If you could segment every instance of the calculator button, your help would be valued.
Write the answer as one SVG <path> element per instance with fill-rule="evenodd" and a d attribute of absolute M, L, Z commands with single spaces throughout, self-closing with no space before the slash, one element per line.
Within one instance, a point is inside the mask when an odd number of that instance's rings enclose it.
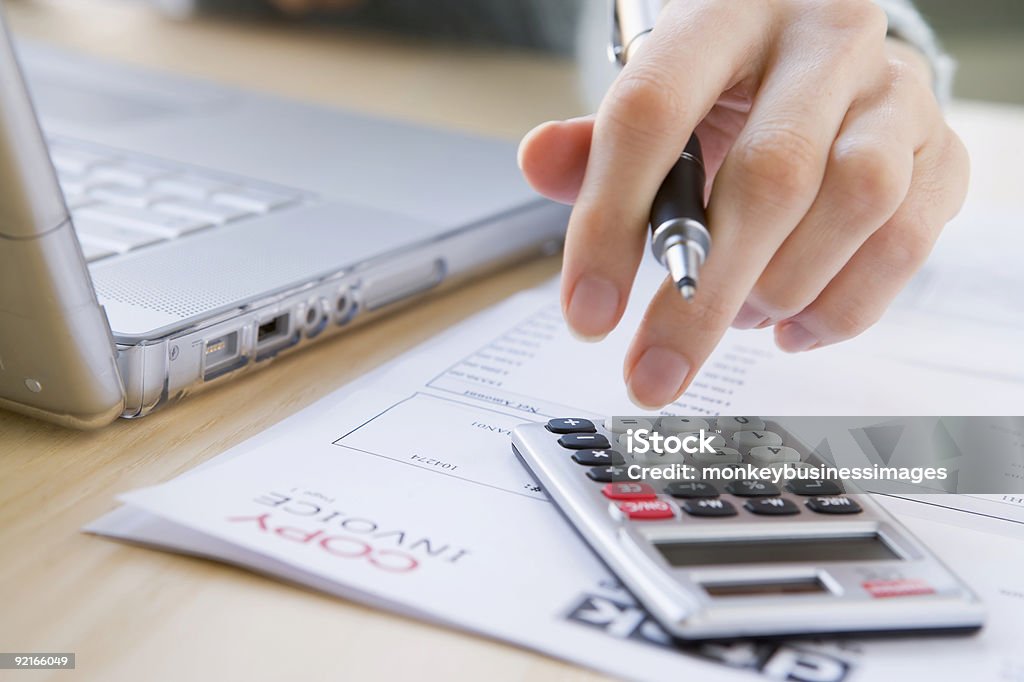
<path fill-rule="evenodd" d="M 734 495 L 744 497 L 752 497 L 775 496 L 779 495 L 780 491 L 777 486 L 769 482 L 757 480 L 740 480 L 730 482 L 725 488 L 726 491 Z"/>
<path fill-rule="evenodd" d="M 698 452 L 693 455 L 693 460 L 701 464 L 739 464 L 742 460 L 742 456 L 736 449 L 727 447 L 716 448 L 715 453 L 706 453 Z"/>
<path fill-rule="evenodd" d="M 550 431 L 557 434 L 588 433 L 595 433 L 596 429 L 593 423 L 589 420 L 577 418 L 564 418 L 560 419 L 552 419 L 547 422 L 546 428 Z"/>
<path fill-rule="evenodd" d="M 712 432 L 711 433 L 705 432 L 704 441 L 708 443 L 712 448 L 717 449 L 727 447 L 727 443 L 724 437 L 720 434 Z M 695 448 L 701 443 L 701 435 L 699 431 L 696 432 L 687 432 L 676 434 L 676 438 L 685 439 L 692 436 L 691 442 Z"/>
<path fill-rule="evenodd" d="M 719 499 L 691 499 L 685 500 L 680 503 L 681 508 L 688 514 L 692 516 L 705 517 L 720 517 L 733 516 L 737 514 L 737 510 L 730 502 Z"/>
<path fill-rule="evenodd" d="M 757 446 L 750 449 L 749 454 L 750 459 L 757 464 L 765 464 L 799 462 L 801 459 L 800 453 L 791 447 L 783 446 Z"/>
<path fill-rule="evenodd" d="M 657 493 L 655 489 L 646 483 L 624 482 L 610 483 L 602 488 L 602 493 L 608 498 L 614 500 L 653 500 L 657 498 Z"/>
<path fill-rule="evenodd" d="M 660 421 L 659 431 L 666 436 L 710 430 L 708 422 L 704 419 L 673 416 L 671 417 L 663 417 Z"/>
<path fill-rule="evenodd" d="M 843 492 L 840 486 L 833 481 L 821 479 L 793 479 L 786 486 L 789 491 L 795 494 L 803 496 L 823 496 L 840 494 Z"/>
<path fill-rule="evenodd" d="M 733 434 L 732 441 L 734 447 L 744 450 L 759 446 L 780 446 L 783 444 L 780 436 L 776 433 L 768 431 L 754 430 L 748 431 L 740 431 Z"/>
<path fill-rule="evenodd" d="M 593 481 L 604 483 L 609 483 L 617 479 L 621 480 L 626 474 L 625 468 L 621 466 L 610 466 L 608 467 L 594 467 L 590 468 L 586 471 L 586 475 Z"/>
<path fill-rule="evenodd" d="M 862 509 L 857 502 L 847 497 L 813 497 L 807 500 L 806 505 L 809 509 L 818 513 L 829 514 L 853 514 L 860 513 Z"/>
<path fill-rule="evenodd" d="M 693 481 L 678 481 L 667 484 L 663 490 L 667 494 L 677 498 L 693 499 L 717 497 L 719 493 L 715 487 L 705 482 Z"/>
<path fill-rule="evenodd" d="M 573 453 L 572 458 L 576 463 L 587 466 L 612 465 L 619 465 L 624 464 L 624 460 L 621 454 L 614 450 L 596 450 L 581 450 Z"/>
<path fill-rule="evenodd" d="M 617 507 L 620 512 L 628 518 L 632 520 L 657 520 L 674 518 L 675 512 L 671 504 L 662 500 L 656 499 L 652 500 L 626 501 L 617 503 Z"/>
<path fill-rule="evenodd" d="M 645 429 L 649 431 L 653 430 L 653 424 L 651 420 L 645 418 L 635 417 L 610 417 L 605 420 L 604 425 L 609 432 L 616 434 L 623 434 L 630 430 L 638 430 Z"/>
<path fill-rule="evenodd" d="M 719 417 L 716 422 L 716 427 L 723 432 L 734 433 L 740 431 L 746 431 L 753 430 L 760 431 L 765 429 L 765 424 L 763 420 L 757 417 L 747 417 L 739 416 L 737 417 Z"/>
<path fill-rule="evenodd" d="M 587 449 L 610 449 L 610 444 L 604 435 L 593 433 L 572 433 L 563 435 L 558 439 L 558 443 L 564 448 L 580 450 Z"/>
<path fill-rule="evenodd" d="M 749 499 L 744 503 L 744 507 L 750 512 L 759 515 L 775 516 L 800 514 L 800 510 L 798 506 L 790 500 L 779 497 L 762 497 L 764 498 Z"/>

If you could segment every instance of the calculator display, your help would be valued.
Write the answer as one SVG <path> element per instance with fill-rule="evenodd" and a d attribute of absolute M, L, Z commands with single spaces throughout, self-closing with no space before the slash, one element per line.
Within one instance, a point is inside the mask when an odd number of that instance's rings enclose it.
<path fill-rule="evenodd" d="M 844 562 L 900 560 L 899 556 L 876 534 L 838 537 L 799 539 L 655 543 L 656 547 L 670 565 L 677 567 L 710 565 L 789 563 L 814 563 L 840 561 Z"/>

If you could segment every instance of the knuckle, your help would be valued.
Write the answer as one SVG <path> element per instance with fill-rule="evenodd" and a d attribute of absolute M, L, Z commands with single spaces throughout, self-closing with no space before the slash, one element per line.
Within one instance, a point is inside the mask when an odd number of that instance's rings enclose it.
<path fill-rule="evenodd" d="M 871 217 L 887 217 L 899 206 L 906 194 L 909 184 L 908 169 L 902 168 L 898 158 L 888 151 L 890 145 L 874 144 L 838 145 L 833 151 L 831 163 L 836 176 L 834 185 L 846 200 L 855 208 Z"/>
<path fill-rule="evenodd" d="M 608 118 L 613 125 L 635 136 L 650 137 L 662 140 L 676 131 L 677 126 L 686 113 L 682 99 L 671 85 L 672 80 L 657 67 L 646 65 L 623 73 L 613 86 L 610 96 L 611 105 L 607 112 Z"/>
<path fill-rule="evenodd" d="M 804 292 L 793 284 L 791 277 L 783 277 L 774 273 L 771 267 L 763 275 L 751 294 L 751 299 L 757 309 L 763 311 L 770 320 L 775 321 L 789 318 L 801 312 L 810 302 Z"/>
<path fill-rule="evenodd" d="M 830 330 L 832 338 L 839 340 L 853 338 L 869 328 L 880 319 L 883 310 L 871 308 L 853 301 L 838 302 L 824 317 L 824 324 Z"/>
<path fill-rule="evenodd" d="M 935 239 L 920 216 L 913 224 L 902 229 L 885 229 L 877 233 L 882 256 L 880 263 L 886 270 L 885 276 L 900 279 L 907 277 L 918 269 L 930 255 Z"/>
<path fill-rule="evenodd" d="M 818 161 L 815 145 L 793 127 L 781 126 L 760 130 L 750 135 L 740 146 L 738 164 L 746 180 L 746 190 L 759 200 L 786 208 L 813 189 Z"/>
<path fill-rule="evenodd" d="M 888 30 L 888 18 L 881 6 L 871 0 L 832 0 L 819 5 L 819 9 L 831 26 L 845 33 L 850 32 L 872 40 L 883 40 Z"/>
<path fill-rule="evenodd" d="M 914 100 L 934 103 L 934 108 L 938 107 L 929 73 L 901 58 L 890 58 L 886 64 L 888 79 L 891 88 L 901 88 L 911 95 Z"/>
<path fill-rule="evenodd" d="M 696 317 L 694 324 L 701 329 L 725 329 L 735 317 L 737 306 L 717 288 L 708 287 L 700 291 L 700 307 L 695 311 Z"/>

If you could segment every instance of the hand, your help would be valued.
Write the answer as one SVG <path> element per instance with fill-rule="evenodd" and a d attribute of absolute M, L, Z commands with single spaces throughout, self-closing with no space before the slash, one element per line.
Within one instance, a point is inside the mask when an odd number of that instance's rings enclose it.
<path fill-rule="evenodd" d="M 970 165 L 963 144 L 947 126 L 931 90 L 929 65 L 915 49 L 886 37 L 886 16 L 871 0 L 690 0 L 668 2 L 652 34 L 612 85 L 595 116 L 545 124 L 525 136 L 520 149 L 520 163 L 529 182 L 544 196 L 575 205 L 569 224 L 563 269 L 562 306 L 568 324 L 581 338 L 600 339 L 618 324 L 648 240 L 648 216 L 654 193 L 695 129 L 702 143 L 708 172 L 709 219 L 714 242 L 694 302 L 687 304 L 667 279 L 652 301 L 624 361 L 624 375 L 632 400 L 642 407 L 657 408 L 678 399 L 731 323 L 740 329 L 774 325 L 777 345 L 789 353 L 808 350 L 854 337 L 873 324 L 928 255 L 943 226 L 958 212 L 965 195 Z"/>

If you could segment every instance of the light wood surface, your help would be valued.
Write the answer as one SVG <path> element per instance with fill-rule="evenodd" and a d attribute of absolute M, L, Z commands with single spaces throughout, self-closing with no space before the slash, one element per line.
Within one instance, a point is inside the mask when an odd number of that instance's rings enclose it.
<path fill-rule="evenodd" d="M 393 679 L 595 679 L 592 673 L 513 647 L 380 612 L 210 562 L 132 547 L 80 534 L 79 527 L 113 507 L 117 493 L 168 480 L 253 435 L 469 315 L 557 272 L 558 259 L 546 259 L 510 269 L 274 364 L 267 369 L 135 422 L 120 422 L 99 433 L 77 433 L 0 411 L 0 651 L 78 652 L 77 672 L 0 672 L 0 679 L 177 680 Z M 439 125 L 516 137 L 540 121 L 580 114 L 572 65 L 565 61 L 511 52 L 439 47 L 324 28 L 218 21 L 172 22 L 139 5 L 77 0 L 7 3 L 11 22 L 19 34 L 99 55 L 330 104 Z M 1024 209 L 1014 164 L 1024 157 L 1024 113 L 1017 109 L 962 104 L 954 116 L 974 155 L 975 183 L 971 198 Z"/>

